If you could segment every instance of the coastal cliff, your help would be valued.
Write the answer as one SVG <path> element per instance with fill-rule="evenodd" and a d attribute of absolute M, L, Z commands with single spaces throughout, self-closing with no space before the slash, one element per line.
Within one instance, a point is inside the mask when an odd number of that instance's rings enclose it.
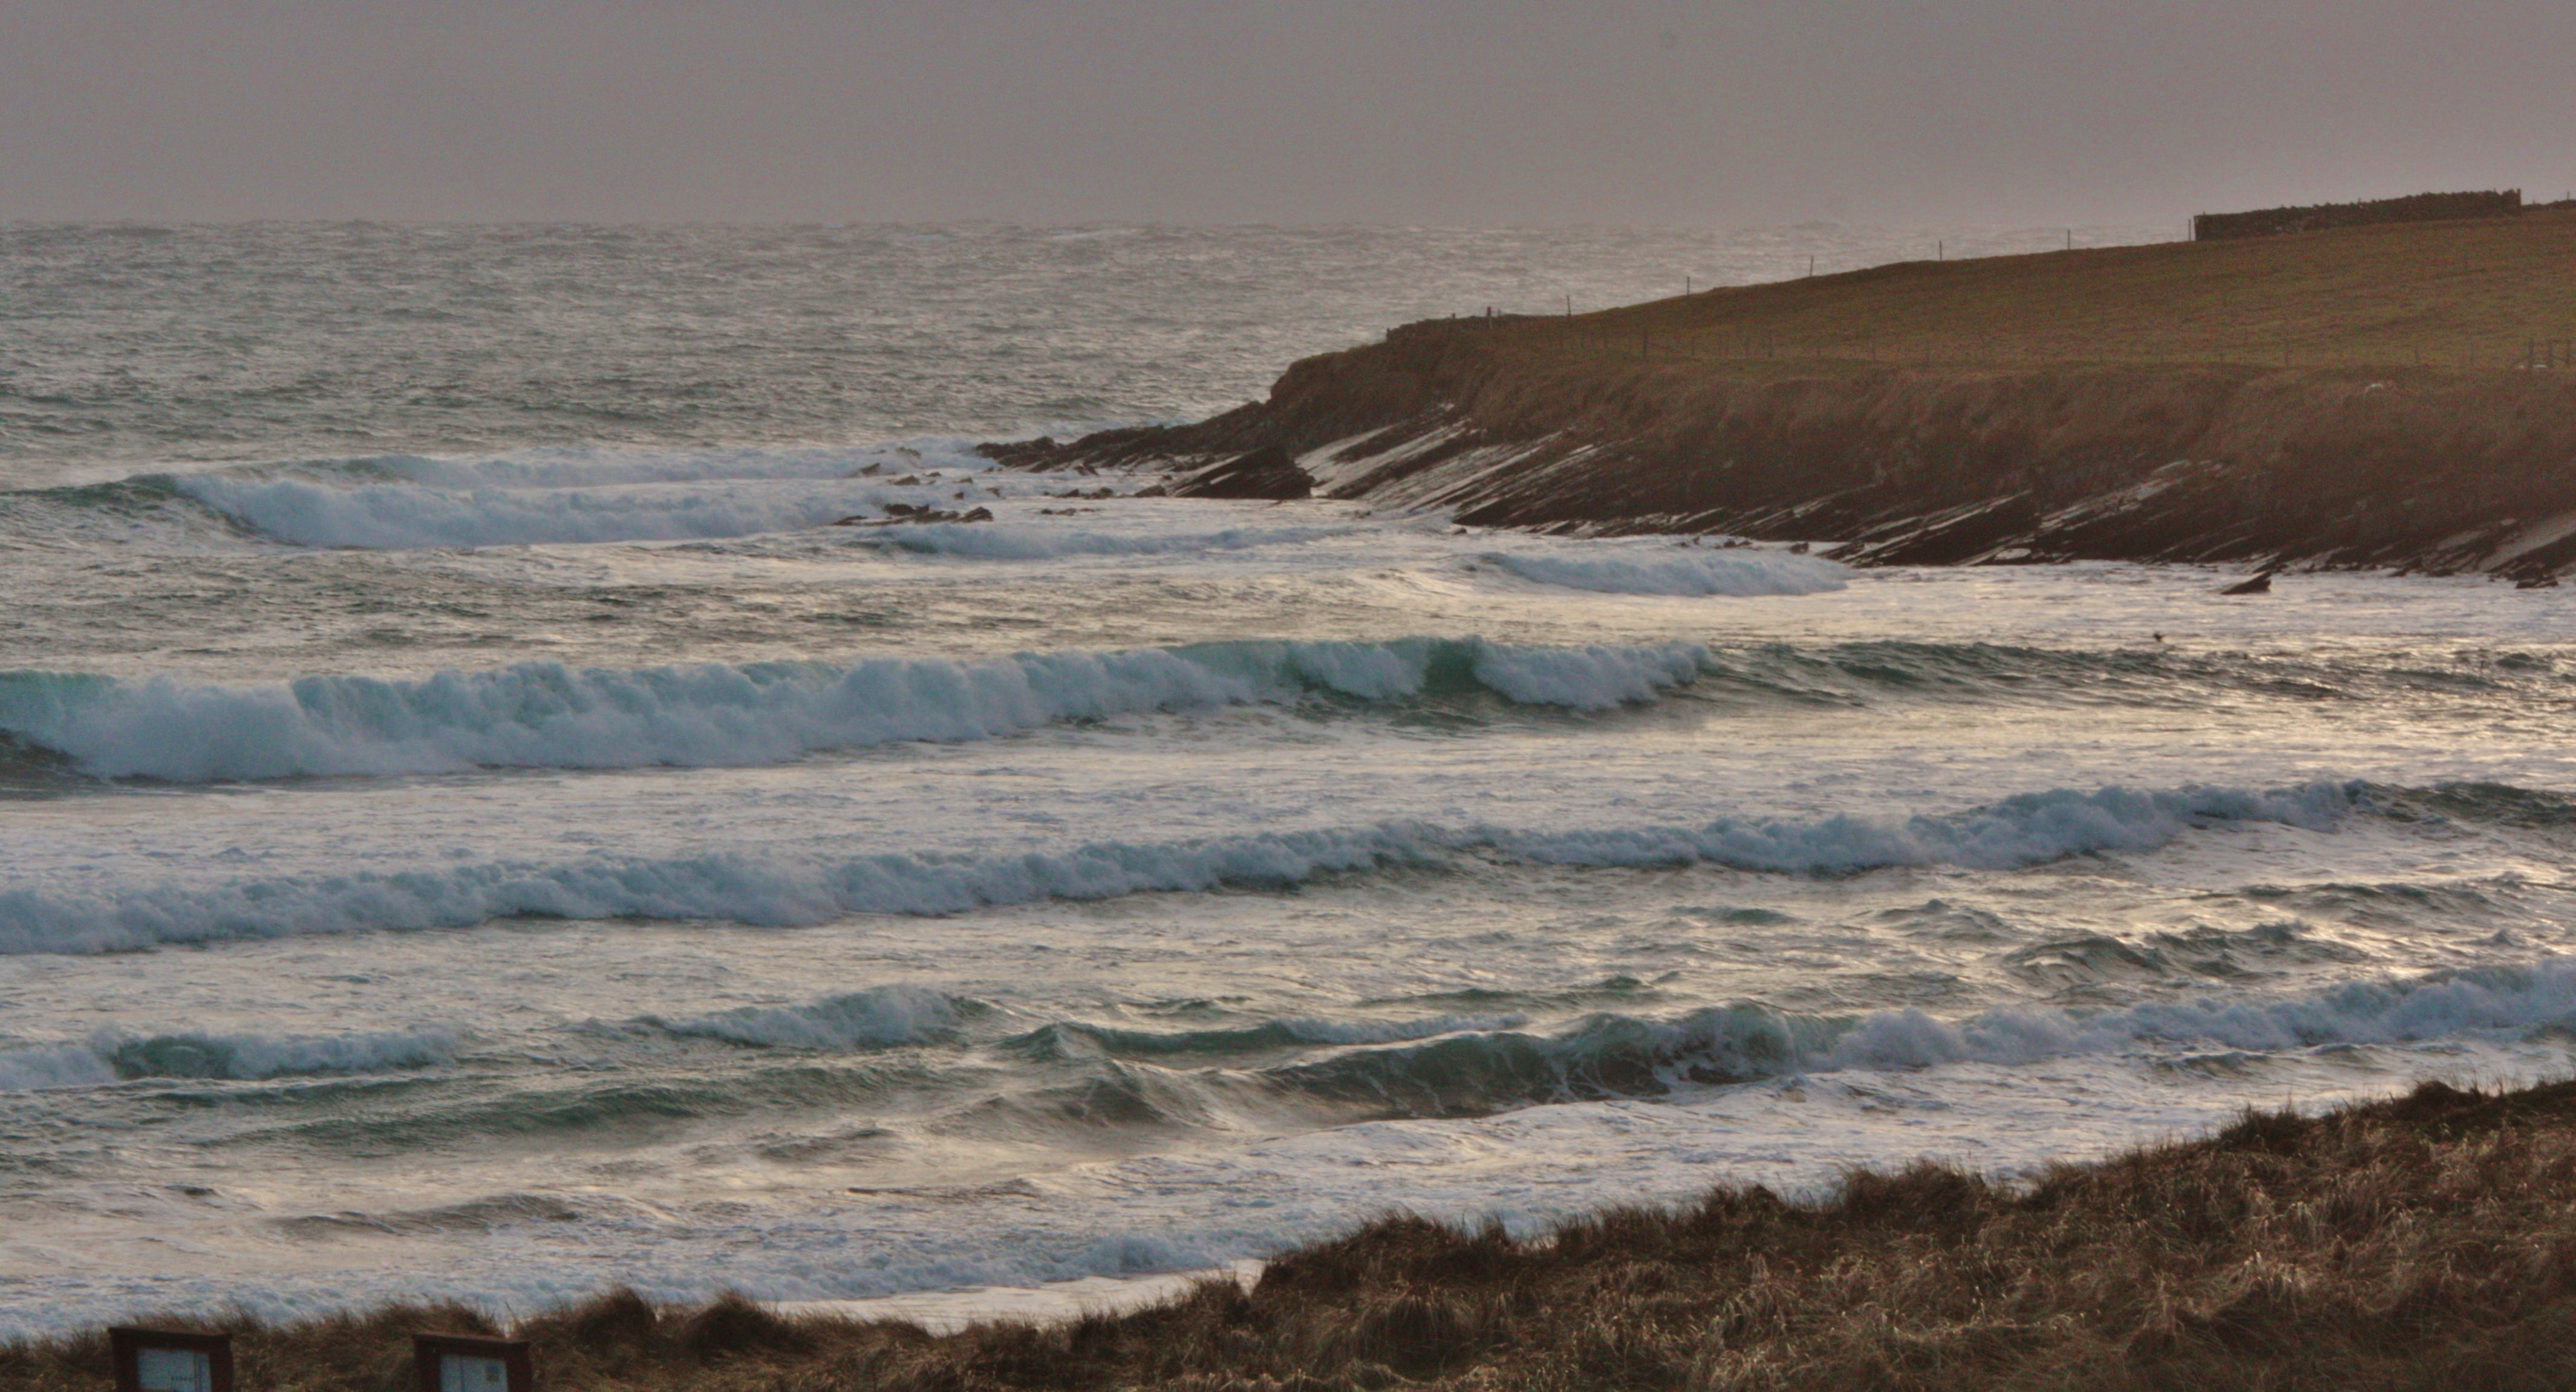
<path fill-rule="evenodd" d="M 1245 456 L 1293 460 L 1319 495 L 1455 512 L 1460 523 L 1602 533 L 1680 532 L 1839 543 L 1838 556 L 1861 563 L 2000 563 L 2112 558 L 2484 572 L 2539 584 L 2576 566 L 2576 212 L 2492 220 L 2363 228 L 2255 241 L 2192 243 L 1897 266 L 1781 284 L 1732 288 L 1578 317 L 1446 319 L 1399 327 L 1382 342 L 1295 363 L 1262 400 L 1198 423 L 986 448 L 1006 465 L 1170 470 L 1178 492 L 1200 471 L 1240 476 Z"/>

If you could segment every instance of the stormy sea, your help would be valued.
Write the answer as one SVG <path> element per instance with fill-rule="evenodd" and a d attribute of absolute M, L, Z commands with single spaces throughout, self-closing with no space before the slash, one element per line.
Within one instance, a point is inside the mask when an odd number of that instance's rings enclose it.
<path fill-rule="evenodd" d="M 1813 1193 L 1852 1166 L 1936 1157 L 2006 1176 L 2203 1130 L 2244 1109 L 2565 1074 L 2575 1020 L 2576 603 L 2475 578 L 2284 574 L 2260 597 L 2194 567 L 1845 568 L 1814 547 L 1491 532 L 1356 502 L 1139 498 L 1151 477 L 1004 471 L 975 443 L 1203 415 L 1258 396 L 1287 364 L 1435 315 L 1562 312 L 1890 260 L 2156 238 L 2143 229 L 1452 230 L 1389 228 L 5 226 L 0 249 L 0 1336 L 235 1305 L 275 1316 L 434 1296 L 521 1314 L 624 1283 L 659 1298 L 834 1302 L 1223 1268 L 1397 1209 L 1532 1229 L 1601 1204 L 1681 1200 L 1720 1180 Z"/>

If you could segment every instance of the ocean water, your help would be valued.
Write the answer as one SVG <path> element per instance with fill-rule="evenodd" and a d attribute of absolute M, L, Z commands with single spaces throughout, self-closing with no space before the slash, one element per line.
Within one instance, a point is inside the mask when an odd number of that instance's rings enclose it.
<path fill-rule="evenodd" d="M 1186 415 L 1255 396 L 1284 363 L 1428 314 L 1591 304 L 1917 254 L 2048 246 L 2058 231 L 1798 229 L 1727 235 L 1599 230 L 0 228 L 0 1334 L 233 1302 L 274 1315 L 431 1294 L 522 1312 L 623 1282 L 663 1297 L 824 1301 L 1216 1268 L 1398 1208 L 1533 1227 L 1600 1203 L 1683 1199 L 1720 1180 L 1814 1192 L 1850 1166 L 1936 1156 L 2008 1175 L 2205 1128 L 2240 1109 L 2564 1073 L 2575 1019 L 2575 607 L 2558 593 L 2418 576 L 2286 575 L 2268 597 L 2222 598 L 2216 572 L 2131 566 L 1851 571 L 1811 554 L 1677 537 L 1589 541 L 1474 531 L 1360 504 L 1131 499 L 1142 479 L 995 472 L 966 450 L 974 438 Z M 976 524 L 831 526 L 930 503 L 993 513 Z"/>

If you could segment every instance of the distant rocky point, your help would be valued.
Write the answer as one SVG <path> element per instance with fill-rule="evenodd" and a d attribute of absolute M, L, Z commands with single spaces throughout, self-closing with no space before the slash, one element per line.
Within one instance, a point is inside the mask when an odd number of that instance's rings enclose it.
<path fill-rule="evenodd" d="M 1586 315 L 1448 319 L 1403 325 L 1382 342 L 1295 363 L 1262 400 L 1198 423 L 985 448 L 1012 467 L 1168 471 L 1173 494 L 1364 499 L 1389 506 L 1454 509 L 1460 522 L 1576 533 L 1711 533 L 1835 543 L 1836 557 L 1857 563 L 2001 564 L 2093 559 L 2229 562 L 2256 568 L 2385 567 L 2544 582 L 2576 566 L 2576 252 L 2576 208 L 2521 208 L 2512 216 L 2374 223 L 2312 232 L 1893 266 L 1774 284 L 1734 287 Z"/>

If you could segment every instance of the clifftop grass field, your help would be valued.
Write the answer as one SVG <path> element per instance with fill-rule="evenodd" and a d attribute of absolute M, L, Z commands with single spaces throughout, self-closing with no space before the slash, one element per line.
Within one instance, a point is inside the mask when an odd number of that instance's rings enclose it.
<path fill-rule="evenodd" d="M 2186 1389 L 2561 1389 L 2576 1384 L 2576 1083 L 2489 1094 L 2433 1084 L 2403 1098 L 2311 1116 L 2254 1113 L 2210 1138 L 2057 1169 L 2018 1189 L 1933 1165 L 1851 1177 L 1821 1206 L 1790 1205 L 1761 1189 L 1720 1188 L 1687 1209 L 1607 1211 L 1530 1241 L 1396 1217 L 1272 1262 L 1252 1291 L 1218 1280 L 1162 1307 L 1050 1325 L 988 1324 L 937 1337 L 907 1325 L 782 1319 L 739 1299 L 692 1311 L 659 1310 L 627 1293 L 524 1322 L 541 1386 L 554 1392 L 881 1389 L 1187 1389 L 1191 1392 L 1375 1389 Z M 472 1310 L 395 1309 L 281 1328 L 232 1320 L 244 1392 L 393 1392 L 405 1384 L 410 1331 L 499 1332 Z M 0 1388 L 69 1392 L 109 1386 L 104 1335 L 0 1348 Z"/>
<path fill-rule="evenodd" d="M 1507 331 L 1531 352 L 1666 356 L 1813 371 L 1816 364 L 2022 368 L 2079 363 L 2505 370 L 2523 364 L 2533 340 L 2576 340 L 2576 210 L 2550 209 L 2503 218 L 2371 226 L 2286 236 L 2096 249 L 1952 261 L 1918 261 L 1816 278 L 1717 290 L 1559 321 L 1519 319 Z"/>

